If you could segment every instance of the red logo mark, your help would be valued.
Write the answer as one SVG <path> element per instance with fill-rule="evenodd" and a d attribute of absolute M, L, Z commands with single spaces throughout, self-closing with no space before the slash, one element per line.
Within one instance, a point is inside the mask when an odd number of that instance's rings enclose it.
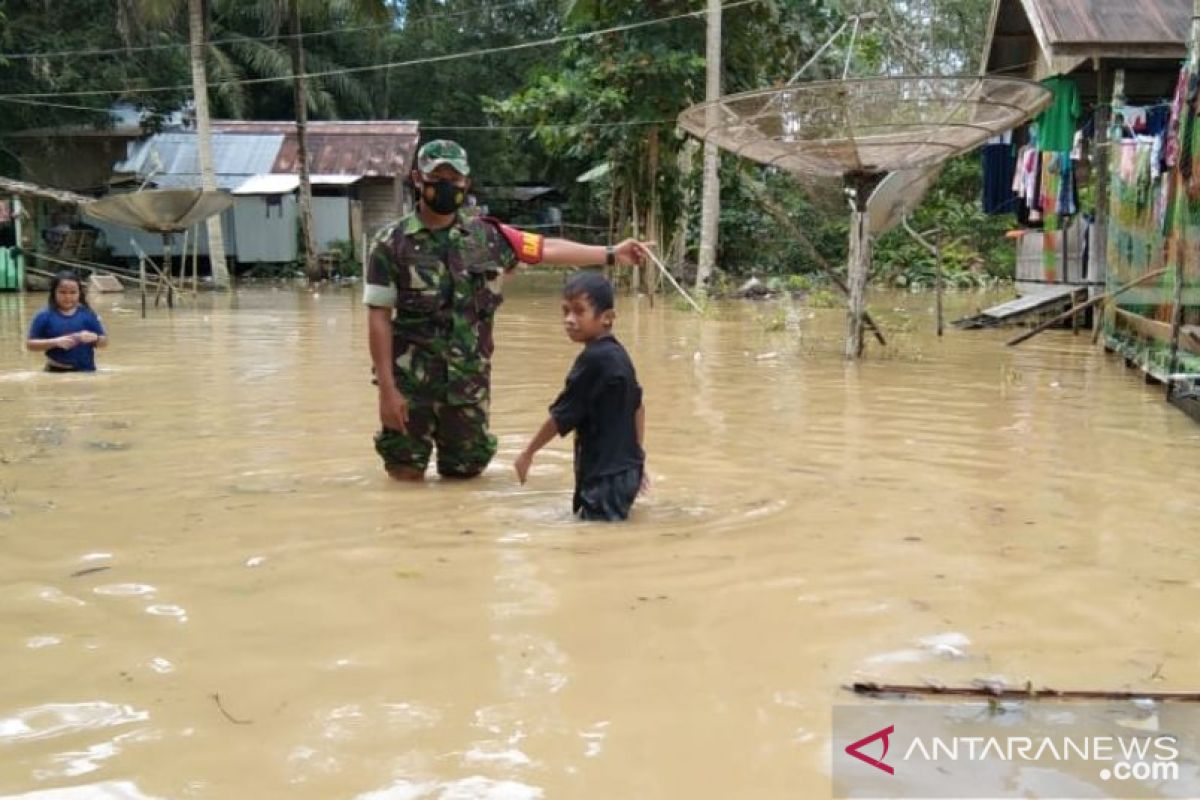
<path fill-rule="evenodd" d="M 894 775 L 894 768 L 884 763 L 882 759 L 886 757 L 889 747 L 889 736 L 894 733 L 894 725 L 891 725 L 849 745 L 845 749 L 846 753 L 890 775 Z M 879 760 L 859 751 L 861 748 L 879 739 L 883 741 L 883 752 Z"/>

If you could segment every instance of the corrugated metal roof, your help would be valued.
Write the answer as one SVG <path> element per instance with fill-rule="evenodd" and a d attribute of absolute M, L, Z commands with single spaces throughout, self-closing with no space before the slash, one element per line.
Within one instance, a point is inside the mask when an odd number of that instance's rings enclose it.
<path fill-rule="evenodd" d="M 273 173 L 255 176 L 245 181 L 232 190 L 233 195 L 285 194 L 298 190 L 300 180 L 298 175 Z M 312 174 L 310 178 L 310 184 L 316 186 L 348 186 L 360 180 L 362 176 L 356 175 L 324 175 Z"/>
<path fill-rule="evenodd" d="M 309 122 L 307 137 L 310 169 L 316 174 L 353 174 L 368 177 L 407 176 L 411 169 L 419 137 L 419 124 L 413 121 L 364 121 L 330 122 Z M 271 171 L 278 173 L 295 173 L 298 169 L 296 130 L 294 122 L 221 121 L 213 123 L 214 130 L 232 134 L 282 134 L 285 138 Z"/>
<path fill-rule="evenodd" d="M 1134 3 L 1127 0 L 1022 0 L 1029 13 L 1037 15 L 1045 33 L 1045 41 L 1061 55 L 1091 55 L 1093 47 L 1129 46 L 1135 45 L 1155 48 L 1185 48 L 1190 28 L 1191 0 L 1140 0 Z M 1079 48 L 1087 48 L 1087 53 L 1078 52 Z"/>
<path fill-rule="evenodd" d="M 155 185 L 166 188 L 184 188 L 201 186 L 198 151 L 198 136 L 194 133 L 161 133 L 142 141 L 130 144 L 127 158 L 114 167 L 114 171 L 136 174 L 142 179 L 149 178 Z M 218 188 L 230 190 L 256 175 L 270 172 L 284 139 L 281 134 L 249 135 L 215 134 L 213 136 L 213 160 Z"/>
<path fill-rule="evenodd" d="M 362 179 L 363 175 L 341 174 L 310 174 L 310 183 L 314 185 L 322 185 L 341 186 L 350 185 L 357 182 Z"/>
<path fill-rule="evenodd" d="M 233 195 L 285 194 L 297 190 L 299 183 L 299 177 L 294 175 L 280 174 L 266 174 L 253 176 L 232 190 Z"/>
<path fill-rule="evenodd" d="M 1186 41 L 1190 30 L 1191 0 L 1032 0 L 994 0 L 984 59 L 984 71 L 1003 70 L 1010 72 L 1036 57 L 1035 45 L 1050 59 L 1092 58 L 1127 59 L 1178 59 L 1186 55 Z"/>

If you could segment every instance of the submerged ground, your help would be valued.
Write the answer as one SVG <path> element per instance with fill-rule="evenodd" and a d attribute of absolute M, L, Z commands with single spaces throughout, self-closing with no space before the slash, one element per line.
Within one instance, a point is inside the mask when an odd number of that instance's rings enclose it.
<path fill-rule="evenodd" d="M 856 366 L 840 360 L 842 313 L 794 304 L 729 304 L 703 320 L 667 302 L 619 298 L 618 336 L 629 346 L 647 395 L 649 468 L 655 488 L 626 526 L 583 525 L 568 519 L 571 473 L 567 442 L 544 450 L 526 487 L 516 486 L 510 465 L 558 389 L 576 350 L 560 331 L 553 283 L 515 287 L 499 316 L 493 419 L 501 454 L 479 481 L 396 487 L 380 471 L 370 444 L 376 414 L 365 343 L 365 315 L 354 290 L 246 290 L 138 318 L 134 295 L 95 303 L 114 340 L 95 376 L 48 376 L 19 343 L 41 296 L 0 296 L 0 699 L 0 797 L 579 798 L 789 798 L 827 795 L 829 712 L 849 680 L 960 683 L 988 676 L 1057 687 L 1186 689 L 1200 684 L 1195 533 L 1200 506 L 1191 468 L 1200 453 L 1200 428 L 1082 336 L 1053 332 L 1010 350 L 1001 331 L 932 335 L 931 296 L 875 295 L 871 302 L 895 341 Z M 988 298 L 954 296 L 953 311 L 967 313 Z"/>

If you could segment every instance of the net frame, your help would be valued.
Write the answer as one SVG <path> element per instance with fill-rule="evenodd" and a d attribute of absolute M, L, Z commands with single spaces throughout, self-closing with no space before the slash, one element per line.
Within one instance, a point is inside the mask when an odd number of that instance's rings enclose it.
<path fill-rule="evenodd" d="M 1018 78 L 987 76 L 886 76 L 811 82 L 743 92 L 689 107 L 677 119 L 683 129 L 700 139 L 714 142 L 728 152 L 796 174 L 838 177 L 857 174 L 871 175 L 900 170 L 919 169 L 936 165 L 1018 125 L 1044 109 L 1053 98 L 1050 91 L 1036 82 Z"/>

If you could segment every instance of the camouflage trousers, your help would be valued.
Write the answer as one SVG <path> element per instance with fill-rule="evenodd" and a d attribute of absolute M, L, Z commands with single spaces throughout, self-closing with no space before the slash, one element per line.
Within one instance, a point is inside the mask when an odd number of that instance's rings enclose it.
<path fill-rule="evenodd" d="M 410 398 L 406 433 L 386 428 L 375 435 L 375 446 L 387 469 L 405 467 L 422 472 L 426 469 L 435 446 L 437 451 L 437 471 L 441 476 L 466 478 L 476 476 L 484 470 L 497 450 L 497 439 L 488 430 L 488 406 L 486 402 L 473 405 L 451 405 L 444 402 Z"/>

